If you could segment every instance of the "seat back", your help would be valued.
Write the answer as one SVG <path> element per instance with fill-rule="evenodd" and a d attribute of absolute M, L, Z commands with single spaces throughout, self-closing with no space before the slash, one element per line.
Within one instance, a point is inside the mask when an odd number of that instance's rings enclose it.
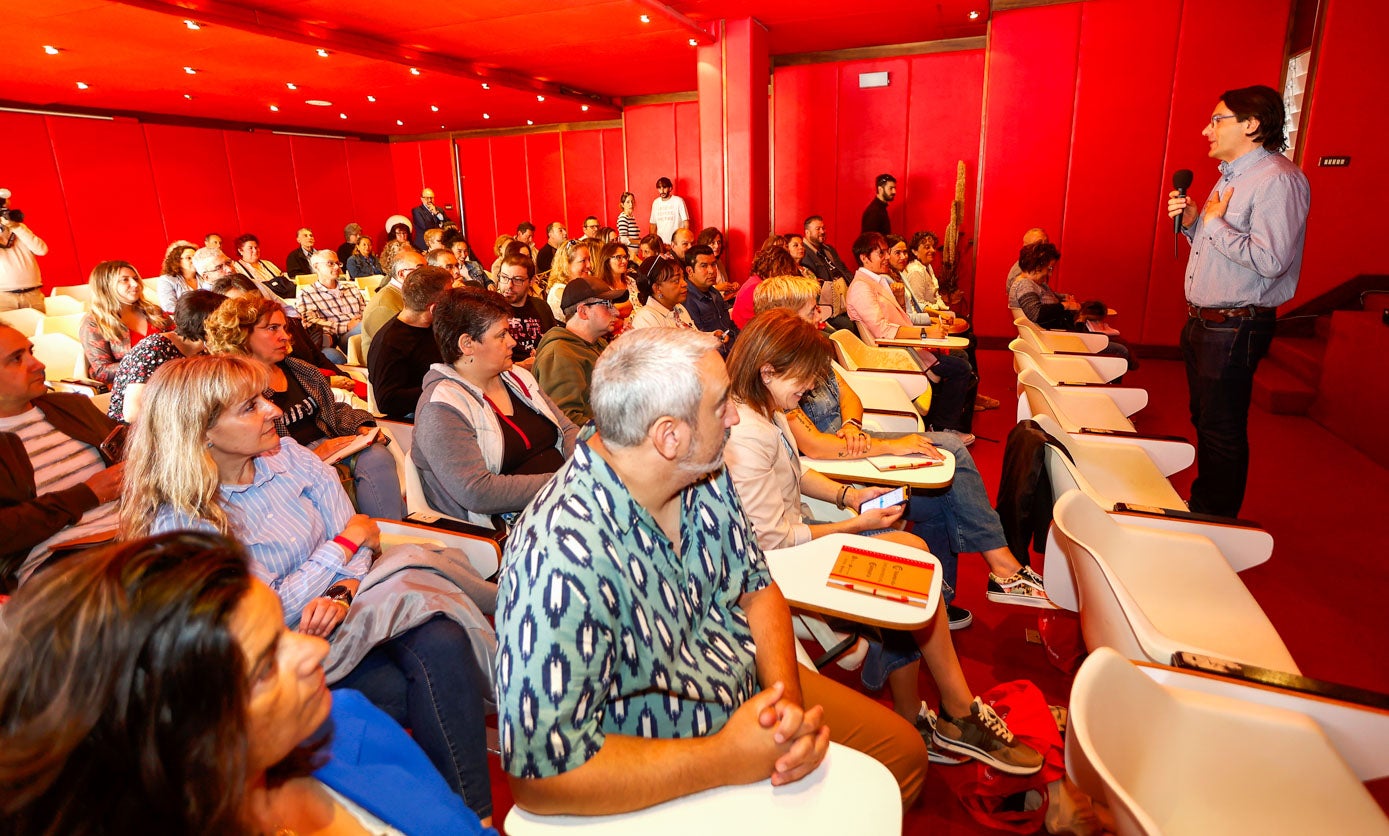
<path fill-rule="evenodd" d="M 1087 648 L 1111 647 L 1130 659 L 1168 664 L 1171 656 L 1157 647 L 1144 644 L 1140 636 L 1159 633 L 1127 591 L 1104 556 L 1124 547 L 1124 533 L 1095 501 L 1078 490 L 1070 490 L 1057 501 L 1053 511 L 1054 537 L 1070 568 L 1075 587 L 1083 636 Z"/>
<path fill-rule="evenodd" d="M 152 278 L 147 278 L 142 280 L 142 297 L 151 304 L 159 305 L 158 294 L 158 277 Z"/>
<path fill-rule="evenodd" d="M 81 313 L 58 316 L 51 315 L 44 317 L 38 333 L 49 334 L 62 334 L 80 341 L 80 331 L 81 323 L 86 315 Z"/>
<path fill-rule="evenodd" d="M 80 305 L 85 306 L 89 304 L 93 294 L 93 290 L 90 284 L 80 284 L 82 285 L 54 287 L 50 295 L 52 297 L 64 297 L 75 299 Z"/>
<path fill-rule="evenodd" d="M 55 295 L 45 300 L 46 313 L 50 316 L 57 316 L 79 314 L 85 313 L 86 302 L 67 295 Z M 85 290 L 87 286 L 78 286 Z"/>
<path fill-rule="evenodd" d="M 347 351 L 347 361 L 349 365 L 362 366 L 366 366 L 366 359 L 363 355 L 362 350 L 362 336 L 360 333 L 352 335 L 348 338 Z"/>
<path fill-rule="evenodd" d="M 890 369 L 922 373 L 921 365 L 908 350 L 890 349 L 867 345 L 847 329 L 839 329 L 830 336 L 836 346 L 836 351 L 842 364 L 851 371 L 861 368 Z"/>
<path fill-rule="evenodd" d="M 1058 402 L 1054 389 L 1037 370 L 1027 369 L 1018 374 L 1018 383 L 1030 414 L 1026 416 L 1019 415 L 1020 419 L 1041 414 L 1050 416 L 1064 432 L 1077 432 L 1082 428 L 1076 421 L 1070 418 Z"/>
<path fill-rule="evenodd" d="M 17 330 L 26 337 L 31 337 L 42 331 L 41 325 L 46 316 L 44 312 L 29 308 L 24 308 L 0 312 L 0 322 Z"/>
<path fill-rule="evenodd" d="M 1152 754 L 1165 748 L 1159 739 L 1168 727 L 1164 718 L 1176 722 L 1176 707 L 1170 694 L 1115 651 L 1100 647 L 1088 657 L 1077 672 L 1071 692 L 1070 721 L 1066 742 L 1067 773 L 1088 795 L 1106 802 L 1116 820 L 1115 832 L 1122 834 L 1160 834 L 1160 826 L 1141 807 L 1132 787 L 1162 782 L 1153 780 Z"/>
<path fill-rule="evenodd" d="M 1010 341 L 1008 347 L 1013 356 L 1015 373 L 1021 374 L 1026 368 L 1035 370 L 1045 379 L 1054 385 L 1058 382 L 1047 373 L 1041 356 L 1042 352 L 1031 342 L 1020 336 Z"/>
<path fill-rule="evenodd" d="M 84 379 L 87 375 L 87 366 L 84 353 L 79 341 L 64 334 L 37 334 L 30 338 L 34 356 L 44 364 L 46 379 L 52 381 L 67 379 Z"/>
<path fill-rule="evenodd" d="M 401 482 L 405 488 L 406 510 L 408 515 L 417 514 L 446 519 L 471 525 L 476 524 L 440 512 L 430 507 L 425 496 L 419 471 L 412 459 L 413 425 L 405 423 L 382 420 L 378 419 L 377 424 L 392 440 L 391 447 L 397 458 L 398 473 L 402 476 Z"/>

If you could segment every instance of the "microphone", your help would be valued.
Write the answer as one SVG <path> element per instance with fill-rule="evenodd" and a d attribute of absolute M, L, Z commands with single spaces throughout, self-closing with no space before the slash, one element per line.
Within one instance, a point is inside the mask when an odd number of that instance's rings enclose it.
<path fill-rule="evenodd" d="M 1189 188 L 1192 184 L 1194 177 L 1192 170 L 1186 169 L 1175 171 L 1172 178 L 1173 188 L 1177 191 L 1179 196 L 1185 197 Z M 1174 218 L 1174 234 L 1180 234 L 1182 226 L 1180 214 Z"/>

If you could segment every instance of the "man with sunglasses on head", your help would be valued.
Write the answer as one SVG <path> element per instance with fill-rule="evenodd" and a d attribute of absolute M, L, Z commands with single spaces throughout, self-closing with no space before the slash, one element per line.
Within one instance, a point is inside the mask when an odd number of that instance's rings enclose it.
<path fill-rule="evenodd" d="M 1192 245 L 1184 280 L 1188 315 L 1180 342 L 1186 366 L 1192 422 L 1197 432 L 1197 479 L 1193 482 L 1189 505 L 1191 511 L 1236 517 L 1243 502 L 1249 461 L 1247 422 L 1254 372 L 1273 339 L 1277 306 L 1292 299 L 1299 279 L 1310 199 L 1309 183 L 1302 170 L 1280 153 L 1286 147 L 1284 106 L 1280 93 L 1264 85 L 1225 91 L 1201 134 L 1210 142 L 1208 156 L 1218 160 L 1221 175 L 1201 209 L 1195 200 L 1174 190 L 1168 194 L 1167 216 L 1180 219 L 1180 230 Z"/>
<path fill-rule="evenodd" d="M 557 324 L 547 304 L 533 295 L 531 289 L 535 266 L 531 259 L 519 253 L 514 253 L 504 259 L 497 272 L 497 290 L 512 306 L 512 316 L 509 325 L 509 330 L 516 344 L 513 348 L 513 362 L 530 371 L 534 364 L 536 350 L 542 337 Z"/>
<path fill-rule="evenodd" d="M 601 289 L 580 276 L 571 280 L 565 287 L 560 304 L 567 321 L 546 331 L 535 354 L 534 372 L 542 388 L 574 424 L 581 426 L 591 419 L 592 413 L 589 398 L 590 383 L 594 366 L 600 354 L 607 346 L 618 318 L 615 302 L 626 291 Z"/>

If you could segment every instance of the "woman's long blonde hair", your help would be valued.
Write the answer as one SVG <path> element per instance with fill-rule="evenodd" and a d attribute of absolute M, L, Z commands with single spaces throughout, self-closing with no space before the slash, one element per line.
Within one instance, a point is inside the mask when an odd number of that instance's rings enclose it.
<path fill-rule="evenodd" d="M 129 341 L 129 329 L 120 319 L 121 303 L 114 290 L 121 269 L 129 269 L 139 277 L 139 272 L 127 261 L 113 260 L 99 263 L 93 269 L 89 278 L 89 285 L 92 289 L 89 311 L 102 337 L 111 343 Z M 136 302 L 136 307 L 142 311 L 154 328 L 161 331 L 167 328 L 168 320 L 158 305 L 149 302 L 142 297 Z"/>
<path fill-rule="evenodd" d="M 247 357 L 225 354 L 181 358 L 161 366 L 148 381 L 141 414 L 134 424 L 128 442 L 120 518 L 122 539 L 146 536 L 160 507 L 167 506 L 188 516 L 210 522 L 220 534 L 231 535 L 232 522 L 221 502 L 219 472 L 208 450 L 207 433 L 225 411 L 262 393 L 269 382 L 265 366 Z"/>

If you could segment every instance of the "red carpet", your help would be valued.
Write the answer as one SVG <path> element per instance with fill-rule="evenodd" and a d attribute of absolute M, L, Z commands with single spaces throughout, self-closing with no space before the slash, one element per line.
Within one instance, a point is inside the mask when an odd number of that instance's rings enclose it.
<path fill-rule="evenodd" d="M 1254 409 L 1250 421 L 1253 461 L 1243 516 L 1263 524 L 1276 538 L 1271 561 L 1241 576 L 1277 628 L 1305 675 L 1389 693 L 1389 609 L 1377 599 L 1384 586 L 1389 506 L 1389 473 L 1308 418 L 1270 414 Z M 983 592 L 988 572 L 976 554 L 960 559 L 958 603 L 974 611 L 974 625 L 953 635 L 967 678 L 977 692 L 1012 679 L 1031 679 L 1055 705 L 1069 702 L 1070 678 L 1049 665 L 1040 646 L 1026 642 L 1025 631 L 1036 627 L 1038 610 L 987 603 Z M 976 414 L 974 456 L 995 499 L 1006 434 L 1015 422 L 1014 376 L 1008 351 L 980 351 L 981 391 L 1004 402 L 1000 409 Z M 1187 416 L 1185 378 L 1181 362 L 1145 360 L 1141 368 L 1126 377 L 1124 384 L 1148 389 L 1151 404 L 1138 416 L 1142 431 L 1194 437 Z M 933 765 L 922 799 L 904 816 L 904 833 L 943 836 L 996 832 L 977 825 L 950 792 Z M 512 799 L 494 759 L 493 786 L 497 824 L 503 821 Z M 1172 477 L 1180 493 L 1186 494 L 1193 473 L 1188 471 Z M 934 706 L 935 688 L 923 672 L 921 693 Z M 833 665 L 826 672 L 847 683 L 857 682 L 856 674 L 843 674 Z M 1375 786 L 1382 804 L 1389 805 L 1389 787 Z"/>

